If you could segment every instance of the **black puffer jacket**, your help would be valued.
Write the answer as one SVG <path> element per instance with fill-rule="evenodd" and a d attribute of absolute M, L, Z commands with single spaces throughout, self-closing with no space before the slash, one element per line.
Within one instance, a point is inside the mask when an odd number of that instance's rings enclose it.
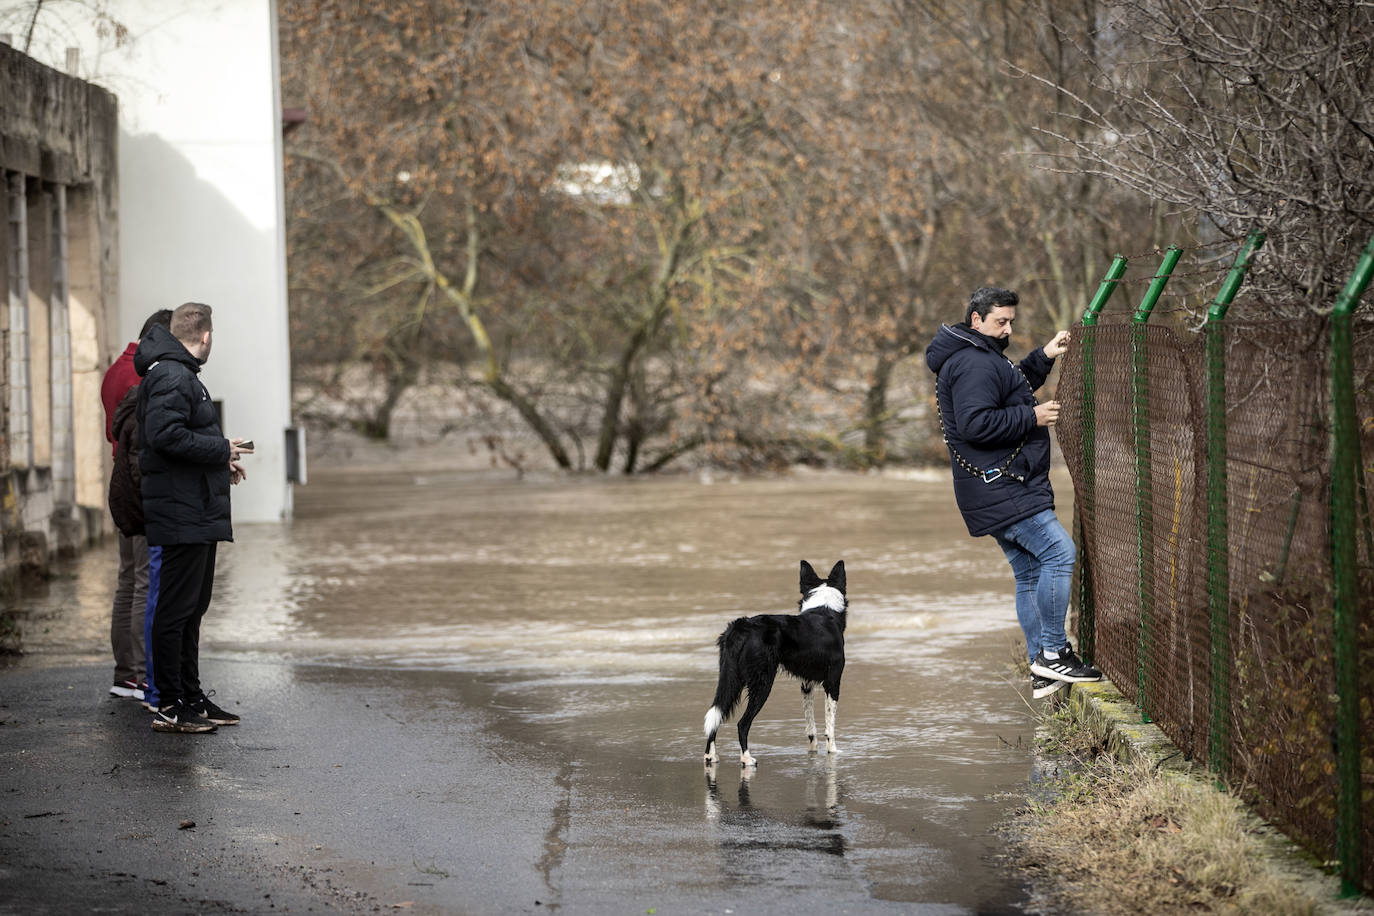
<path fill-rule="evenodd" d="M 109 508 L 117 528 L 127 537 L 143 535 L 145 531 L 141 492 L 140 448 L 136 415 L 138 385 L 130 388 L 119 402 L 112 417 L 111 428 L 117 446 L 109 489 Z"/>
<path fill-rule="evenodd" d="M 201 544 L 232 540 L 230 497 L 230 443 L 221 433 L 217 410 L 199 376 L 199 363 L 165 327 L 154 326 L 140 342 L 134 358 L 134 367 L 143 380 L 138 387 L 137 415 L 141 453 L 141 489 L 147 537 L 149 545 Z"/>
<path fill-rule="evenodd" d="M 1053 367 L 1053 361 L 1038 347 L 1017 366 L 1004 356 L 994 341 L 965 324 L 943 325 L 925 352 L 929 369 L 937 375 L 938 401 L 950 447 L 969 464 L 993 478 L 990 482 L 969 472 L 951 455 L 956 499 L 971 536 L 993 534 L 1055 505 L 1050 479 L 1050 439 L 1048 427 L 1036 426 L 1034 390 L 1042 386 Z M 1019 444 L 1022 449 L 1000 478 L 996 474 Z"/>

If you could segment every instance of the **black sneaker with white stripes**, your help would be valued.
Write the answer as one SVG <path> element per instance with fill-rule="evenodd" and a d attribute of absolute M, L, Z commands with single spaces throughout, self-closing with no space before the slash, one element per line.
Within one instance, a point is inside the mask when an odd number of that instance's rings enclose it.
<path fill-rule="evenodd" d="M 1074 652 L 1071 645 L 1067 645 L 1059 651 L 1057 658 L 1047 659 L 1042 649 L 1030 666 L 1032 674 L 1064 682 L 1073 683 L 1093 682 L 1102 680 L 1101 671 L 1084 663 Z"/>
<path fill-rule="evenodd" d="M 1032 697 L 1037 699 L 1049 696 L 1068 686 L 1066 682 L 1038 675 L 1031 675 Z"/>

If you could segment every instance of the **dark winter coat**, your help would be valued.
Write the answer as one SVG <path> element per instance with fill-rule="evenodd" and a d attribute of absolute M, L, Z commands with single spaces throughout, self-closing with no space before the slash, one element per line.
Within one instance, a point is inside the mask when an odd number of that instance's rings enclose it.
<path fill-rule="evenodd" d="M 995 533 L 1053 506 L 1054 500 L 1050 479 L 1050 439 L 1048 427 L 1036 426 L 1034 390 L 1044 385 L 1054 362 L 1038 347 L 1017 366 L 1004 356 L 997 342 L 964 324 L 942 325 L 926 351 L 927 365 L 936 376 L 938 401 L 949 447 L 982 475 L 971 474 L 952 453 L 951 461 L 956 499 L 971 536 Z M 1019 444 L 1021 450 L 1002 475 L 996 475 Z"/>
<path fill-rule="evenodd" d="M 138 387 L 134 386 L 128 390 L 113 410 L 111 426 L 116 448 L 109 489 L 109 507 L 116 526 L 125 536 L 131 537 L 145 534 L 141 492 L 140 448 L 136 415 Z"/>
<path fill-rule="evenodd" d="M 143 379 L 138 388 L 137 415 L 141 453 L 141 490 L 148 543 L 152 545 L 200 544 L 232 540 L 230 513 L 230 444 L 221 432 L 217 410 L 199 375 L 199 363 L 166 327 L 154 326 L 139 344 L 133 363 Z"/>

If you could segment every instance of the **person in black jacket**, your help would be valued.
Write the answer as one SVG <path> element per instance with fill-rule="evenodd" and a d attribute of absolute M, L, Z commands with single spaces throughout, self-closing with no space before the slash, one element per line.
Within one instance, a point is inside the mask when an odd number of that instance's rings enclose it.
<path fill-rule="evenodd" d="M 174 310 L 169 328 L 155 327 L 139 343 L 133 363 L 140 377 L 136 412 L 139 432 L 142 507 L 148 544 L 162 548 L 149 578 L 157 582 L 149 649 L 159 706 L 154 712 L 153 729 L 187 734 L 214 731 L 217 725 L 236 725 L 240 718 L 212 703 L 200 684 L 198 660 L 199 626 L 211 600 L 217 542 L 232 540 L 229 487 L 247 477 L 238 457 L 249 452 L 241 439 L 228 439 L 221 433 L 217 410 L 198 374 L 211 352 L 213 333 L 210 306 L 189 302 Z"/>
<path fill-rule="evenodd" d="M 1012 290 L 985 286 L 972 293 L 963 324 L 942 325 L 926 351 L 927 365 L 936 376 L 937 408 L 950 457 L 957 503 L 971 536 L 994 536 L 1015 573 L 1017 617 L 1026 638 L 1034 697 L 1048 696 L 1067 683 L 1101 680 L 1101 672 L 1081 662 L 1068 641 L 1065 626 L 1076 550 L 1072 538 L 1057 519 L 1050 479 L 1050 427 L 1058 419 L 1059 405 L 1055 400 L 1041 404 L 1033 393 L 1047 380 L 1055 358 L 1066 350 L 1070 333 L 1063 331 L 1015 365 L 1005 355 L 1020 297 Z"/>

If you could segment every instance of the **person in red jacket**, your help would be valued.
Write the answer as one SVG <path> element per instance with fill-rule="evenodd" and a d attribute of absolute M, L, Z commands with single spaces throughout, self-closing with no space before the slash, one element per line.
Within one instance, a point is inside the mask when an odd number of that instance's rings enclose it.
<path fill-rule="evenodd" d="M 132 360 L 139 342 L 134 340 L 107 370 L 102 380 L 101 395 L 105 411 L 107 437 L 112 444 L 115 466 L 112 474 L 110 508 L 117 528 L 120 560 L 111 618 L 111 643 L 115 664 L 113 683 L 108 692 L 113 696 L 143 700 L 146 680 L 145 614 L 148 598 L 149 551 L 143 531 L 141 507 L 129 503 L 139 498 L 136 482 L 130 489 L 127 483 L 131 459 L 137 461 L 137 454 L 127 454 L 129 441 L 134 441 L 132 399 L 121 412 L 120 405 L 140 381 Z M 140 333 L 140 341 L 156 325 L 169 326 L 172 310 L 162 309 L 149 316 Z M 114 426 L 117 415 L 130 428 L 125 432 L 126 454 L 120 451 L 120 437 Z"/>

